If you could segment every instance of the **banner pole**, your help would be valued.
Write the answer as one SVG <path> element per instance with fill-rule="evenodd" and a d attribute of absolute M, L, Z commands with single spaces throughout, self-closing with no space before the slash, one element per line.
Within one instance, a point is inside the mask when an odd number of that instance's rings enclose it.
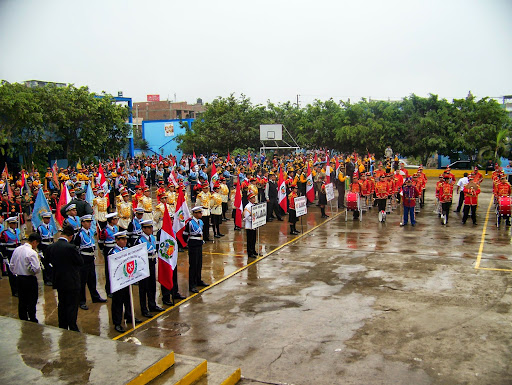
<path fill-rule="evenodd" d="M 259 258 L 260 250 L 260 227 L 258 227 L 257 230 L 257 252 Z"/>
<path fill-rule="evenodd" d="M 129 285 L 130 302 L 131 308 L 132 326 L 135 331 L 135 316 L 133 299 L 132 286 L 133 285 Z"/>

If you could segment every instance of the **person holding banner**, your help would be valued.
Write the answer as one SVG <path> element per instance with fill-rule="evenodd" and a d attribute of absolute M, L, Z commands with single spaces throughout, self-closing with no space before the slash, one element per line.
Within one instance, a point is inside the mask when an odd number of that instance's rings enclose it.
<path fill-rule="evenodd" d="M 296 230 L 296 225 L 297 219 L 295 207 L 295 199 L 297 196 L 297 187 L 295 183 L 293 183 L 289 185 L 290 193 L 288 196 L 289 204 L 289 216 L 288 221 L 290 225 L 290 235 L 296 235 L 300 233 L 300 232 Z"/>
<path fill-rule="evenodd" d="M 107 226 L 99 233 L 98 237 L 98 241 L 102 241 L 104 245 L 103 248 L 103 252 L 105 264 L 105 290 L 108 297 L 111 297 L 112 295 L 110 291 L 110 281 L 108 263 L 108 256 L 111 250 L 115 245 L 115 234 L 119 232 L 119 229 L 117 225 L 119 219 L 116 212 L 106 215 L 107 222 Z"/>
<path fill-rule="evenodd" d="M 102 298 L 96 289 L 97 281 L 95 267 L 95 243 L 94 234 L 91 230 L 92 220 L 93 220 L 92 215 L 84 215 L 81 219 L 81 229 L 74 239 L 74 243 L 78 250 L 84 262 L 80 269 L 80 308 L 83 310 L 88 310 L 88 306 L 86 304 L 86 285 L 87 285 L 93 303 L 104 303 L 108 301 Z"/>
<path fill-rule="evenodd" d="M 146 244 L 147 250 L 150 276 L 144 279 L 139 282 L 139 296 L 141 312 L 144 317 L 150 318 L 154 317 L 149 312 L 162 312 L 164 309 L 160 307 L 156 304 L 156 271 L 157 257 L 156 253 L 157 249 L 156 239 L 153 233 L 153 221 L 149 220 L 145 220 L 140 223 L 142 228 L 142 232 L 135 244 Z M 167 195 L 162 195 L 163 198 L 167 199 Z"/>
<path fill-rule="evenodd" d="M 248 258 L 255 258 L 259 255 L 256 251 L 256 237 L 257 231 L 254 229 L 252 229 L 252 208 L 256 201 L 256 196 L 253 192 L 249 192 L 248 197 L 249 203 L 245 206 L 243 214 L 244 223 L 244 227 L 246 231 L 247 247 Z"/>
<path fill-rule="evenodd" d="M 127 324 L 132 322 L 131 314 L 130 291 L 130 287 L 127 286 L 112 293 L 112 305 L 111 310 L 113 323 L 117 332 L 122 333 L 126 330 L 121 325 L 123 317 L 123 307 L 124 309 L 124 317 Z M 126 249 L 128 239 L 126 231 L 114 233 L 115 242 L 115 246 L 109 250 L 109 255 L 115 254 Z M 135 317 L 135 323 L 138 324 L 143 322 Z"/>
<path fill-rule="evenodd" d="M 197 206 L 192 209 L 193 216 L 187 223 L 186 230 L 188 234 L 189 265 L 189 291 L 193 293 L 199 293 L 197 286 L 210 286 L 201 280 L 202 260 L 202 247 L 204 243 L 203 238 L 203 223 L 202 218 L 203 206 Z"/>

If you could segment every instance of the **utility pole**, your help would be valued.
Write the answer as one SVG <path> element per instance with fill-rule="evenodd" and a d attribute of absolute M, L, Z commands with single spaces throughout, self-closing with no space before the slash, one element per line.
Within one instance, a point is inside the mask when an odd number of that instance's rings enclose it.
<path fill-rule="evenodd" d="M 297 108 L 300 108 L 299 103 L 299 99 L 300 95 L 298 93 L 296 97 L 297 99 Z"/>

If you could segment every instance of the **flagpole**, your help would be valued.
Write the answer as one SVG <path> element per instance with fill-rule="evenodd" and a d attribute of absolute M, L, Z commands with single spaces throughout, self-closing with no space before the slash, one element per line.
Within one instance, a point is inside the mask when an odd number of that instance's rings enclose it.
<path fill-rule="evenodd" d="M 134 306 L 132 289 L 132 285 L 129 285 L 130 300 L 131 310 L 132 324 L 134 331 L 135 329 L 135 317 Z"/>
<path fill-rule="evenodd" d="M 257 252 L 258 256 L 256 257 L 259 257 L 260 251 L 260 227 L 258 227 L 257 230 L 257 250 L 258 250 Z"/>

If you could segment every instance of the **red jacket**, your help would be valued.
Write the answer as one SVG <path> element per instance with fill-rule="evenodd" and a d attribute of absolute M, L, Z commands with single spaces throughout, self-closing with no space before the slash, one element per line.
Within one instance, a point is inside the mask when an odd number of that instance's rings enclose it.
<path fill-rule="evenodd" d="M 478 203 L 478 195 L 481 191 L 479 187 L 470 186 L 471 182 L 464 187 L 464 204 L 470 206 L 477 205 Z"/>

